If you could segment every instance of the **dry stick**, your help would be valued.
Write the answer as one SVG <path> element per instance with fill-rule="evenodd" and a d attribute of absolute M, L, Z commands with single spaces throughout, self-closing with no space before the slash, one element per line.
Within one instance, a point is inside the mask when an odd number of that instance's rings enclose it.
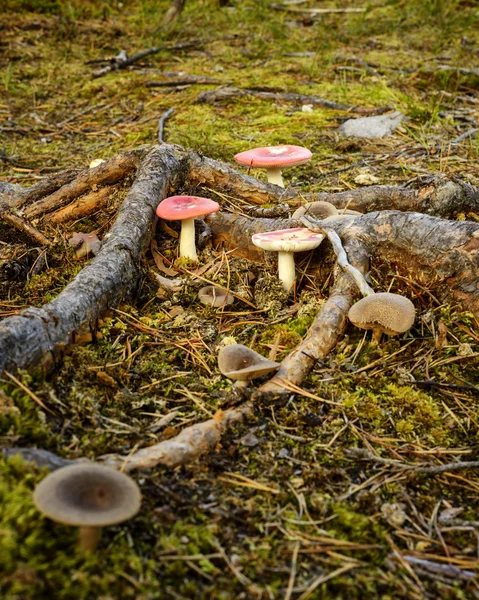
<path fill-rule="evenodd" d="M 390 107 L 370 108 L 340 104 L 320 97 L 305 95 L 294 93 L 287 93 L 259 91 L 253 89 L 224 86 L 215 90 L 207 91 L 200 93 L 196 99 L 196 102 L 201 103 L 214 104 L 218 102 L 223 102 L 242 97 L 252 96 L 260 99 L 271 100 L 278 102 L 289 103 L 300 105 L 310 104 L 317 107 L 356 113 L 366 115 L 377 114 L 381 114 L 390 110 Z"/>
<path fill-rule="evenodd" d="M 116 183 L 137 168 L 138 164 L 145 155 L 148 149 L 147 147 L 141 147 L 138 149 L 120 154 L 92 169 L 88 169 L 80 173 L 78 177 L 52 194 L 38 201 L 26 208 L 25 215 L 29 218 L 33 218 L 61 207 L 67 204 L 76 198 L 89 191 L 95 186 Z"/>
<path fill-rule="evenodd" d="M 141 51 L 124 60 L 118 61 L 104 67 L 96 71 L 92 75 L 93 78 L 98 78 L 110 72 L 122 69 L 124 69 L 138 61 L 149 56 L 156 54 L 164 50 L 174 51 L 187 49 L 202 44 L 201 40 L 192 40 L 194 41 L 180 43 L 175 45 L 165 45 Z"/>
<path fill-rule="evenodd" d="M 270 8 L 277 10 L 307 14 L 312 15 L 334 14 L 355 13 L 361 13 L 366 11 L 366 8 L 301 8 L 279 4 L 270 4 Z"/>
<path fill-rule="evenodd" d="M 154 32 L 161 28 L 167 28 L 173 25 L 177 20 L 184 8 L 186 0 L 172 0 L 167 12 L 165 15 L 164 20 L 162 26 Z"/>
<path fill-rule="evenodd" d="M 424 559 L 417 558 L 412 556 L 402 555 L 402 559 L 411 564 L 421 566 L 430 571 L 444 575 L 447 577 L 455 579 L 468 580 L 475 578 L 477 576 L 476 572 L 461 569 L 452 565 L 449 565 L 437 563 Z M 394 558 L 393 554 L 390 558 Z"/>
<path fill-rule="evenodd" d="M 404 470 L 412 471 L 416 473 L 429 474 L 439 474 L 447 472 L 472 468 L 473 469 L 479 468 L 479 461 L 461 461 L 439 465 L 430 466 L 417 464 L 406 464 L 393 459 L 387 459 L 377 456 L 363 448 L 350 448 L 344 452 L 352 458 L 368 461 L 395 467 Z"/>
<path fill-rule="evenodd" d="M 36 243 L 42 246 L 48 246 L 53 243 L 40 232 L 21 217 L 15 215 L 5 210 L 0 210 L 0 221 L 3 221 L 11 225 L 19 231 L 25 234 Z"/>
<path fill-rule="evenodd" d="M 146 82 L 145 86 L 150 88 L 186 85 L 213 85 L 224 84 L 225 82 L 217 78 L 197 75 L 187 75 L 171 74 L 170 77 L 178 77 L 176 78 L 171 78 L 167 80 Z"/>
<path fill-rule="evenodd" d="M 0 322 L 0 370 L 22 368 L 37 364 L 45 357 L 54 358 L 66 343 L 70 342 L 75 331 L 84 323 L 94 324 L 99 316 L 108 308 L 118 303 L 136 287 L 140 274 L 140 258 L 150 243 L 155 220 L 155 210 L 159 200 L 167 195 L 169 189 L 177 184 L 181 169 L 179 158 L 168 147 L 154 147 L 143 161 L 139 174 L 120 209 L 118 216 L 99 253 L 52 302 L 39 308 L 29 308 Z"/>
<path fill-rule="evenodd" d="M 164 132 L 164 128 L 166 120 L 175 112 L 175 108 L 170 108 L 160 117 L 158 127 L 158 140 L 160 145 L 165 143 L 164 137 L 163 136 Z"/>

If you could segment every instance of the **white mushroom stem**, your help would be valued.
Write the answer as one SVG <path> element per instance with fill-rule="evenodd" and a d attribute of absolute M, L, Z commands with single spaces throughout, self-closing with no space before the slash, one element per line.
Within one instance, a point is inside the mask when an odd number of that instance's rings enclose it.
<path fill-rule="evenodd" d="M 197 261 L 197 256 L 195 242 L 195 218 L 191 218 L 182 220 L 180 238 L 180 257 L 188 258 L 193 261 Z"/>
<path fill-rule="evenodd" d="M 334 230 L 322 227 L 319 230 L 326 234 L 332 246 L 336 256 L 338 263 L 344 271 L 348 273 L 352 277 L 359 289 L 362 295 L 365 297 L 376 293 L 368 284 L 360 271 L 349 263 L 346 251 L 344 249 L 339 235 Z M 300 217 L 303 224 L 309 228 L 318 231 L 317 227 L 313 228 L 311 227 L 312 223 L 308 217 Z"/>
<path fill-rule="evenodd" d="M 249 382 L 248 380 L 238 380 L 234 383 L 233 387 L 238 388 L 245 388 L 248 386 Z"/>
<path fill-rule="evenodd" d="M 285 290 L 290 291 L 293 286 L 295 279 L 295 270 L 294 253 L 292 252 L 278 251 L 278 276 L 282 283 Z"/>
<path fill-rule="evenodd" d="M 79 545 L 80 549 L 86 552 L 91 552 L 95 551 L 98 545 L 101 535 L 102 527 L 86 527 L 80 527 L 79 532 Z"/>
<path fill-rule="evenodd" d="M 284 188 L 284 183 L 282 177 L 281 169 L 277 167 L 269 167 L 271 168 L 267 168 L 267 176 L 268 182 L 279 186 L 283 188 Z"/>

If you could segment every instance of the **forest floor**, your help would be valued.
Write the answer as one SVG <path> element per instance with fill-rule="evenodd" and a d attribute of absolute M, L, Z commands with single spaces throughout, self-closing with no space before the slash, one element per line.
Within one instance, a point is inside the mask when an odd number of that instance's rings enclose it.
<path fill-rule="evenodd" d="M 302 600 L 318 598 L 479 598 L 479 470 L 469 469 L 426 474 L 403 465 L 438 465 L 476 458 L 479 446 L 479 323 L 475 317 L 436 300 L 433 284 L 428 288 L 398 274 L 393 266 L 373 261 L 370 278 L 376 291 L 395 291 L 412 299 L 418 312 L 415 327 L 401 338 L 386 337 L 377 348 L 369 344 L 371 336 L 351 326 L 326 363 L 317 365 L 302 385 L 305 394 L 292 394 L 285 405 L 256 402 L 254 416 L 227 433 L 217 451 L 188 466 L 134 473 L 143 495 L 142 511 L 128 523 L 107 529 L 97 552 L 86 557 L 75 550 L 75 530 L 42 518 L 33 506 L 31 489 L 47 472 L 18 458 L 0 459 L 0 596 L 7 599 L 269 599 Z M 219 7 L 216 3 L 190 0 L 176 25 L 166 32 L 161 27 L 167 1 L 79 2 L 56 0 L 7 0 L 0 22 L 0 180 L 29 186 L 50 173 L 69 167 L 87 167 L 90 161 L 157 141 L 159 116 L 175 108 L 165 125 L 165 139 L 233 165 L 233 155 L 250 147 L 289 143 L 305 146 L 314 153 L 311 162 L 285 172 L 286 185 L 310 192 L 348 190 L 363 184 L 396 185 L 427 174 L 448 173 L 479 186 L 477 133 L 451 146 L 451 142 L 477 125 L 479 109 L 479 10 L 475 1 L 439 0 L 415 1 L 371 0 L 362 13 L 308 14 L 310 7 L 358 7 L 356 2 L 311 2 L 276 5 L 248 0 Z M 217 371 L 217 348 L 229 337 L 279 361 L 299 343 L 329 290 L 330 278 L 320 281 L 303 274 L 294 300 L 266 311 L 256 303 L 248 285 L 270 268 L 206 248 L 199 254 L 204 276 L 249 299 L 217 312 L 198 303 L 195 284 L 174 295 L 159 292 L 147 273 L 158 265 L 150 252 L 144 257 L 144 278 L 134 299 L 104 314 L 97 336 L 85 332 L 53 372 L 19 373 L 16 382 L 5 375 L 0 378 L 0 446 L 39 447 L 69 459 L 123 453 L 175 436 L 184 427 L 210 418 L 222 407 L 232 384 Z M 0 318 L 50 301 L 90 259 L 77 257 L 66 241 L 73 232 L 95 232 L 102 239 L 114 219 L 127 187 L 118 186 L 106 209 L 64 225 L 38 224 L 43 233 L 55 241 L 37 270 L 34 265 L 45 252 L 0 223 L 0 264 L 17 265 L 0 275 Z M 337 126 L 351 116 L 347 112 L 317 108 L 307 112 L 293 105 L 250 97 L 214 104 L 196 103 L 199 93 L 222 85 L 315 95 L 343 104 L 395 108 L 409 118 L 393 135 L 375 141 L 341 138 Z M 128 68 L 94 78 L 93 73 L 124 49 L 130 54 L 155 46 L 165 48 Z M 175 271 L 176 240 L 158 228 L 157 247 Z M 208 85 L 184 81 L 187 74 L 217 79 Z M 213 190 L 197 189 L 196 193 L 222 201 Z M 479 214 L 455 214 L 456 219 L 479 220 Z M 370 461 L 354 453 L 355 447 L 367 450 Z M 33 394 L 49 407 L 47 413 L 31 398 Z"/>

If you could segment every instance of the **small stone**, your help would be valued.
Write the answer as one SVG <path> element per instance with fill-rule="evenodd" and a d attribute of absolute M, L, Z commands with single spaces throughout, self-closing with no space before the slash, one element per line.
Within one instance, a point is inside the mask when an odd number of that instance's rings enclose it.
<path fill-rule="evenodd" d="M 240 441 L 241 444 L 246 447 L 254 447 L 258 445 L 259 444 L 259 440 L 258 439 L 253 433 L 250 432 L 244 436 Z"/>
<path fill-rule="evenodd" d="M 380 180 L 367 169 L 359 171 L 358 175 L 355 177 L 354 182 L 359 185 L 365 185 L 365 186 L 377 184 Z"/>
<path fill-rule="evenodd" d="M 304 104 L 303 106 L 302 104 L 302 109 L 301 109 L 303 113 L 309 113 L 309 114 L 313 113 L 313 105 L 311 104 Z"/>
<path fill-rule="evenodd" d="M 460 343 L 457 352 L 458 357 L 459 356 L 470 356 L 474 354 L 474 351 L 469 343 Z"/>
<path fill-rule="evenodd" d="M 289 453 L 288 449 L 286 448 L 281 448 L 278 453 L 278 458 L 284 458 L 288 457 Z"/>
<path fill-rule="evenodd" d="M 354 119 L 350 119 L 346 121 L 340 126 L 339 131 L 347 137 L 370 138 L 381 138 L 392 134 L 395 130 L 406 117 L 398 111 L 389 114 L 370 117 L 365 117 Z"/>
<path fill-rule="evenodd" d="M 381 512 L 383 517 L 389 524 L 393 526 L 398 527 L 402 526 L 407 518 L 407 516 L 403 508 L 403 505 L 396 503 L 386 503 L 381 506 Z"/>

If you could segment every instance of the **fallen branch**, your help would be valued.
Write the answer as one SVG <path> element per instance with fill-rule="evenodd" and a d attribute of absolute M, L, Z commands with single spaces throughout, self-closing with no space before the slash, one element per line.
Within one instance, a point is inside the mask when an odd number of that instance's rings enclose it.
<path fill-rule="evenodd" d="M 465 570 L 449 564 L 442 564 L 411 556 L 401 555 L 401 559 L 410 564 L 422 567 L 427 571 L 434 573 L 440 574 L 448 578 L 465 581 L 473 579 L 477 576 L 477 572 Z M 398 557 L 392 554 L 390 558 L 394 559 Z"/>
<path fill-rule="evenodd" d="M 203 44 L 200 40 L 192 40 L 194 41 L 185 42 L 173 45 L 165 45 L 144 50 L 137 53 L 128 58 L 114 60 L 112 63 L 96 71 L 92 75 L 93 78 L 98 78 L 107 74 L 113 71 L 124 69 L 141 60 L 147 57 L 158 53 L 164 50 L 174 51 L 179 50 L 183 50 Z"/>
<path fill-rule="evenodd" d="M 264 91 L 258 91 L 253 89 L 224 86 L 210 91 L 201 92 L 196 99 L 197 103 L 215 104 L 221 102 L 226 102 L 235 99 L 250 96 L 261 99 L 270 100 L 277 102 L 296 104 L 301 106 L 307 104 L 321 108 L 350 112 L 365 115 L 373 115 L 381 114 L 390 110 L 390 107 L 370 108 L 340 104 L 320 97 L 293 93 L 287 93 Z"/>
<path fill-rule="evenodd" d="M 219 79 L 211 77 L 194 75 L 177 75 L 177 79 L 170 79 L 159 81 L 154 81 L 146 82 L 145 86 L 150 88 L 171 86 L 188 85 L 217 85 L 225 82 Z"/>

